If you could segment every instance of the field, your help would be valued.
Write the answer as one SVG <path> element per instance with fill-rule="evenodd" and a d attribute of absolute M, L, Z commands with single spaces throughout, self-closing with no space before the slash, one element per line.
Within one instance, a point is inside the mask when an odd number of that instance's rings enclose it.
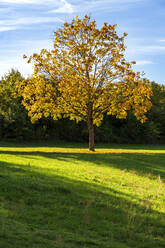
<path fill-rule="evenodd" d="M 102 145 L 98 146 L 95 153 L 89 152 L 87 146 L 74 144 L 23 144 L 1 143 L 0 144 L 0 248 L 78 248 L 161 248 L 165 247 L 165 146 L 110 145 L 106 146 Z"/>

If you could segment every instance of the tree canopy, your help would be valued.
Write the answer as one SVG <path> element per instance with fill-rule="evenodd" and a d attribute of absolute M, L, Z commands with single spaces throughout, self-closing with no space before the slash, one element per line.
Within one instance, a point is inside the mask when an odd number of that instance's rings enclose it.
<path fill-rule="evenodd" d="M 12 69 L 11 70 L 11 71 L 2 77 L 2 79 L 0 82 L 0 114 L 4 116 L 4 118 L 10 121 L 11 122 L 15 120 L 18 116 L 24 107 L 21 105 L 21 101 L 20 99 L 16 97 L 15 99 L 14 95 L 16 94 L 16 81 L 18 85 L 18 83 L 24 80 L 23 76 L 21 74 L 18 70 Z"/>
<path fill-rule="evenodd" d="M 63 116 L 69 117 L 78 121 L 82 120 L 86 121 L 89 131 L 89 149 L 94 151 L 94 125 L 100 125 L 105 114 L 116 116 L 118 118 L 126 118 L 127 111 L 131 109 L 135 116 L 143 123 L 146 119 L 145 114 L 151 107 L 151 103 L 150 98 L 152 94 L 148 81 L 141 79 L 140 73 L 135 73 L 132 69 L 132 65 L 136 62 L 127 62 L 124 56 L 125 49 L 124 38 L 128 35 L 125 33 L 120 38 L 117 34 L 116 25 L 110 25 L 106 23 L 99 29 L 94 21 L 89 16 L 85 16 L 82 20 L 77 17 L 70 23 L 65 22 L 63 27 L 54 32 L 53 50 L 49 51 L 43 48 L 39 54 L 34 54 L 28 58 L 28 63 L 34 63 L 34 73 L 30 80 L 23 81 L 18 85 L 18 89 L 23 98 L 23 103 L 28 111 L 33 122 L 43 116 L 46 117 L 50 116 L 57 119 Z"/>

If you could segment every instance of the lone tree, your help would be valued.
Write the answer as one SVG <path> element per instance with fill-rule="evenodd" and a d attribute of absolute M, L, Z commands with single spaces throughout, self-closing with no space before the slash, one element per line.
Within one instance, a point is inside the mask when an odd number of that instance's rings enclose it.
<path fill-rule="evenodd" d="M 148 83 L 140 78 L 140 73 L 134 73 L 131 67 L 135 62 L 130 63 L 125 60 L 124 55 L 125 48 L 124 39 L 127 35 L 125 32 L 122 37 L 117 36 L 116 25 L 110 25 L 106 23 L 99 29 L 96 24 L 89 16 L 85 16 L 82 20 L 77 17 L 70 23 L 65 22 L 63 27 L 54 32 L 54 38 L 53 49 L 49 51 L 45 49 L 41 50 L 40 54 L 34 54 L 28 58 L 28 63 L 33 62 L 34 66 L 34 72 L 31 79 L 23 82 L 18 87 L 23 97 L 23 103 L 28 111 L 33 122 L 43 116 L 47 117 L 50 116 L 57 120 L 62 116 L 79 121 L 83 120 L 87 123 L 89 132 L 89 149 L 94 152 L 94 125 L 100 125 L 103 118 L 104 114 L 114 115 L 118 118 L 126 118 L 128 110 L 132 110 L 134 114 L 142 123 L 146 119 L 145 114 L 151 107 L 150 98 L 152 91 Z"/>

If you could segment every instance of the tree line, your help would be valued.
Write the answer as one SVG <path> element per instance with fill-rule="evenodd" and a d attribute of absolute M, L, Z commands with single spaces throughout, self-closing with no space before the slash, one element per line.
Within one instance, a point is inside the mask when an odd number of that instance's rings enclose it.
<path fill-rule="evenodd" d="M 77 142 L 88 142 L 88 129 L 86 123 L 83 121 L 77 122 L 68 118 L 62 118 L 58 120 L 55 120 L 51 117 L 43 117 L 32 124 L 27 110 L 25 108 L 22 103 L 22 97 L 18 96 L 16 87 L 16 83 L 25 79 L 19 71 L 12 69 L 10 72 L 3 76 L 0 82 L 0 140 L 7 140 L 27 141 L 36 140 L 50 140 L 55 141 L 59 140 Z M 119 119 L 114 116 L 108 115 L 104 115 L 102 123 L 100 127 L 95 126 L 95 138 L 96 142 L 111 143 L 123 143 L 160 144 L 165 142 L 165 86 L 152 82 L 150 84 L 152 88 L 153 94 L 151 98 L 152 106 L 146 115 L 147 117 L 147 122 L 142 123 L 136 119 L 131 110 L 129 111 L 126 119 Z"/>

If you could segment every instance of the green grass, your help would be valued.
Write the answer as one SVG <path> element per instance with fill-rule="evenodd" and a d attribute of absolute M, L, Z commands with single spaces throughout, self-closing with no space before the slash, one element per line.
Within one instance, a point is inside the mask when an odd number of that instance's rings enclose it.
<path fill-rule="evenodd" d="M 82 144 L 58 144 L 55 146 L 49 143 L 35 144 L 16 144 L 1 142 L 0 145 L 0 248 L 78 248 L 161 248 L 165 247 L 165 146 L 149 146 L 131 145 L 123 146 L 111 145 L 107 146 L 99 145 L 95 153 L 88 152 L 87 147 Z"/>

